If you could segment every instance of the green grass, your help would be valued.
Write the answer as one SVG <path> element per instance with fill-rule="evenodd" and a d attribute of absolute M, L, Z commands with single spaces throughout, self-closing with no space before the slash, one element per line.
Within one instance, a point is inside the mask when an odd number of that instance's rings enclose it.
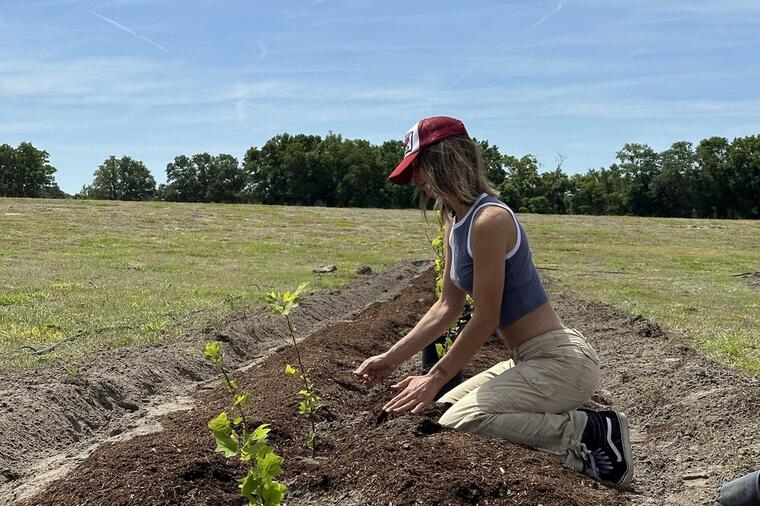
<path fill-rule="evenodd" d="M 433 258 L 424 233 L 434 233 L 434 219 L 426 225 L 418 211 L 310 208 L 271 206 L 11 199 L 0 200 L 0 371 L 27 370 L 49 361 L 70 362 L 95 350 L 171 338 L 190 326 L 205 325 L 236 309 L 262 302 L 266 291 L 294 289 L 302 281 L 310 281 L 312 290 L 348 283 L 358 265 L 369 265 L 377 272 L 400 260 Z M 557 289 L 568 288 L 682 331 L 707 353 L 751 373 L 760 374 L 760 292 L 732 274 L 760 270 L 760 222 L 744 221 L 663 219 L 608 217 L 522 215 L 537 264 L 558 280 Z M 24 345 L 38 348 L 50 345 L 82 329 L 103 331 L 81 336 L 38 358 L 18 349 Z M 328 262 L 338 265 L 338 273 L 317 277 L 311 269 Z"/>
<path fill-rule="evenodd" d="M 357 266 L 368 265 L 378 272 L 401 260 L 431 258 L 432 251 L 425 238 L 425 231 L 433 232 L 434 225 L 425 223 L 418 210 L 395 211 L 268 206 L 17 199 L 0 199 L 0 338 L 0 371 L 31 369 L 43 362 L 62 360 L 65 364 L 81 355 L 101 349 L 171 338 L 190 325 L 207 325 L 230 311 L 262 302 L 267 291 L 293 289 L 301 282 L 310 281 L 312 290 L 342 285 L 352 279 Z M 18 349 L 22 346 L 44 348 L 82 329 L 100 331 L 68 341 L 51 353 L 36 357 Z M 319 277 L 311 269 L 329 263 L 337 264 L 338 272 Z"/>
<path fill-rule="evenodd" d="M 680 330 L 709 355 L 753 374 L 760 374 L 760 288 L 748 286 L 738 274 L 760 270 L 760 221 L 748 221 L 667 219 L 623 217 L 555 216 L 525 215 L 522 219 L 528 231 L 537 266 L 553 269 L 548 273 L 558 279 L 559 288 L 570 288 L 588 298 L 605 302 L 633 313 L 641 314 L 663 325 Z"/>

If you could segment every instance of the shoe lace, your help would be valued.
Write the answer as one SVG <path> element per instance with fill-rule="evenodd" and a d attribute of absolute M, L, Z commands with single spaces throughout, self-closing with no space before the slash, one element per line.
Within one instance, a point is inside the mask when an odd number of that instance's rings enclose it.
<path fill-rule="evenodd" d="M 607 476 L 614 471 L 614 467 L 612 461 L 603 449 L 599 448 L 592 451 L 586 458 L 586 467 L 585 472 L 593 478 L 600 481 L 605 476 Z"/>

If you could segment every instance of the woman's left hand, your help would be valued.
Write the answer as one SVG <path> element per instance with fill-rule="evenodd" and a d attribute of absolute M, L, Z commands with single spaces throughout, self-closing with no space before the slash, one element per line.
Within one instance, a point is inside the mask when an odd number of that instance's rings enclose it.
<path fill-rule="evenodd" d="M 398 383 L 391 386 L 392 389 L 403 390 L 387 403 L 382 409 L 387 412 L 400 413 L 410 411 L 414 414 L 420 413 L 423 409 L 434 401 L 436 395 L 443 385 L 440 382 L 439 375 L 433 376 L 426 375 L 424 376 L 409 376 Z"/>

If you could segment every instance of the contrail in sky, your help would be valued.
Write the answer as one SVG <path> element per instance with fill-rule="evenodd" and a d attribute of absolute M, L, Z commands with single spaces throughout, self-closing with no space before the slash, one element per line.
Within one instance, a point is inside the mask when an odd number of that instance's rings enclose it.
<path fill-rule="evenodd" d="M 540 20 L 531 26 L 522 33 L 526 33 L 531 30 L 535 28 L 544 22 L 551 16 L 561 11 L 563 7 L 563 2 L 560 1 L 557 7 L 552 11 L 548 13 Z"/>
<path fill-rule="evenodd" d="M 169 55 L 172 56 L 170 52 L 165 48 L 159 44 L 145 37 L 138 34 L 133 30 L 115 21 L 92 10 L 88 10 L 91 14 L 103 20 L 132 35 L 137 38 L 146 42 L 159 49 Z"/>
<path fill-rule="evenodd" d="M 537 22 L 532 25 L 528 28 L 521 33 L 527 33 L 546 21 L 548 18 L 562 10 L 565 1 L 560 1 L 555 9 L 547 14 Z M 455 85 L 465 77 L 470 74 L 473 70 L 482 64 L 485 60 L 481 60 L 474 64 L 454 81 L 452 85 Z M 503 43 L 490 53 L 489 57 L 495 54 L 502 49 L 507 43 Z"/>

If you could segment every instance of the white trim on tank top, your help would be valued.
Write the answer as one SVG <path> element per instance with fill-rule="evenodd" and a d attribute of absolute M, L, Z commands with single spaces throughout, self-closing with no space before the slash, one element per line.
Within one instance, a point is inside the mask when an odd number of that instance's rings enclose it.
<path fill-rule="evenodd" d="M 486 193 L 482 193 L 478 198 L 473 204 L 461 220 L 456 220 L 456 216 L 454 216 L 454 220 L 452 228 L 452 232 L 456 227 L 457 228 L 466 221 L 468 217 L 476 207 L 480 201 L 484 198 L 490 194 Z"/>
<path fill-rule="evenodd" d="M 488 202 L 477 208 L 473 217 L 470 228 L 468 229 L 467 242 L 467 252 L 472 259 L 471 239 L 472 225 L 479 211 L 489 206 L 497 206 L 506 209 L 510 214 L 515 224 L 517 236 L 515 246 L 506 254 L 505 259 L 508 259 L 515 255 L 521 244 L 521 234 L 519 224 L 513 211 L 506 205 L 502 203 Z"/>

